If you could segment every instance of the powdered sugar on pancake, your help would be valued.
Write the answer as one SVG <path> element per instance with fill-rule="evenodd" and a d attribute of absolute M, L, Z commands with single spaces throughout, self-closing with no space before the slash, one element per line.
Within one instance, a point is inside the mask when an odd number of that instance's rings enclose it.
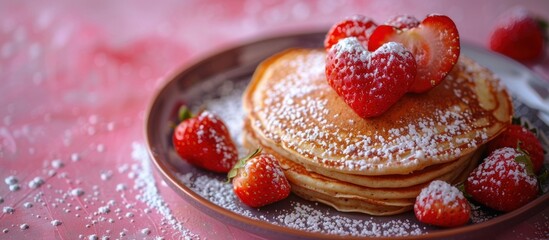
<path fill-rule="evenodd" d="M 474 76 L 481 72 L 487 71 L 471 61 L 458 63 L 454 72 L 436 89 L 425 94 L 407 95 L 379 119 L 361 119 L 349 112 L 326 82 L 324 74 L 325 52 L 313 50 L 297 54 L 274 63 L 269 74 L 278 74 L 271 79 L 264 79 L 258 85 L 252 98 L 256 101 L 250 114 L 253 128 L 271 141 L 290 151 L 299 153 L 305 161 L 339 171 L 371 175 L 392 173 L 403 174 L 435 164 L 451 161 L 478 148 L 499 131 L 506 123 L 497 122 L 492 115 L 492 109 L 483 109 L 495 106 L 479 106 L 482 99 L 477 99 Z M 501 94 L 500 86 L 488 89 L 491 95 Z M 490 82 L 498 82 L 488 78 L 482 89 L 498 85 Z M 354 45 L 340 46 L 352 50 Z M 497 103 L 498 99 L 490 99 L 489 101 Z M 387 48 L 399 47 L 391 45 Z"/>

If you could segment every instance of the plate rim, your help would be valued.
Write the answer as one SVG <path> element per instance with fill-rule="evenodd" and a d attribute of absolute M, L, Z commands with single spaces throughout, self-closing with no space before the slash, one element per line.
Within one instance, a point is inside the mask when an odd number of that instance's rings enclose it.
<path fill-rule="evenodd" d="M 221 218 L 234 221 L 221 221 L 250 233 L 262 235 L 265 231 L 273 233 L 282 233 L 291 237 L 325 239 L 364 239 L 365 236 L 337 235 L 309 231 L 275 224 L 261 220 L 254 219 L 237 213 L 216 204 L 203 197 L 184 184 L 171 170 L 166 159 L 160 159 L 154 147 L 153 131 L 157 131 L 157 126 L 152 126 L 152 112 L 157 107 L 159 98 L 186 72 L 197 67 L 218 55 L 222 55 L 240 49 L 278 39 L 295 38 L 323 34 L 325 33 L 316 31 L 301 33 L 287 33 L 253 39 L 244 43 L 214 50 L 178 68 L 166 77 L 162 86 L 156 89 L 151 100 L 147 106 L 144 130 L 148 155 L 162 177 L 175 192 L 199 211 L 217 219 Z M 456 228 L 442 229 L 419 235 L 397 236 L 366 237 L 376 239 L 430 239 L 448 237 L 454 237 L 458 235 L 477 233 L 490 227 L 501 227 L 511 224 L 511 220 L 521 221 L 526 218 L 530 213 L 547 208 L 542 203 L 549 200 L 549 193 L 545 193 L 520 208 L 480 223 L 472 224 Z M 461 41 L 461 49 L 468 48 L 496 57 L 503 57 L 498 53 L 493 53 L 475 44 Z M 537 78 L 528 68 L 513 60 L 503 56 L 506 61 L 510 61 L 521 66 L 521 70 L 525 70 Z M 256 227 L 255 232 L 243 227 L 244 225 Z"/>

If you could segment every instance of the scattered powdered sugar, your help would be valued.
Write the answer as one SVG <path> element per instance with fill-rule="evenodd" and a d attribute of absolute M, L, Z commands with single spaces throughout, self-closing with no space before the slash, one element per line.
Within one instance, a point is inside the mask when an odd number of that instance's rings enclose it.
<path fill-rule="evenodd" d="M 405 168 L 411 170 L 422 168 L 427 158 L 432 162 L 448 162 L 462 155 L 462 150 L 473 150 L 488 140 L 487 129 L 472 119 L 481 117 L 492 118 L 490 113 L 474 107 L 468 108 L 455 95 L 450 102 L 442 107 L 436 107 L 436 100 L 431 99 L 423 105 L 433 110 L 432 114 L 412 114 L 394 118 L 393 125 L 387 125 L 374 119 L 350 123 L 341 118 L 340 113 L 345 113 L 334 107 L 327 99 L 334 95 L 324 77 L 325 73 L 324 63 L 327 56 L 321 51 L 313 51 L 279 63 L 278 67 L 292 69 L 292 74 L 285 75 L 280 81 L 266 80 L 257 85 L 256 91 L 251 98 L 255 100 L 256 106 L 252 109 L 251 118 L 253 127 L 257 133 L 274 142 L 278 142 L 290 151 L 294 151 L 306 158 L 311 159 L 311 163 L 347 171 L 372 173 Z M 455 81 L 444 81 L 440 88 L 453 88 L 457 84 L 466 85 L 472 82 L 471 73 L 466 71 L 458 75 Z M 356 40 L 341 43 L 345 51 L 354 51 L 360 47 Z M 384 128 L 365 128 L 360 126 L 379 126 Z M 388 45 L 388 48 L 399 48 L 395 45 Z M 462 88 L 472 93 L 472 89 Z M 414 154 L 419 150 L 422 154 Z M 351 75 L 353 70 L 349 69 Z"/>
<path fill-rule="evenodd" d="M 201 196 L 213 203 L 237 214 L 276 225 L 313 232 L 328 234 L 362 236 L 370 237 L 379 236 L 398 236 L 421 235 L 438 229 L 417 222 L 413 214 L 395 217 L 371 217 L 367 215 L 362 215 L 343 213 L 318 203 L 307 201 L 293 195 L 272 207 L 253 209 L 241 204 L 233 192 L 231 183 L 227 183 L 224 176 L 198 171 L 191 171 L 179 174 L 179 178 L 183 184 Z M 241 103 L 242 91 L 245 85 L 235 85 L 228 88 L 223 87 L 224 91 L 221 95 L 219 91 L 210 91 L 216 97 L 204 96 L 195 106 L 207 106 L 207 109 L 218 115 L 226 124 L 235 140 L 240 140 L 242 136 L 243 118 L 243 112 Z M 440 118 L 444 123 L 450 123 L 448 131 L 468 131 L 458 127 L 462 123 L 463 111 L 459 115 L 460 109 L 454 108 L 453 111 L 439 112 Z M 308 92 L 318 90 L 314 85 L 304 85 L 302 89 L 286 88 L 274 85 L 273 90 L 284 91 L 286 97 L 291 96 L 280 102 L 296 105 L 292 98 L 305 96 Z M 391 129 L 393 136 L 402 136 L 409 131 L 422 131 L 428 135 L 437 133 L 433 130 L 437 125 L 432 121 L 420 121 L 421 126 L 410 126 L 411 130 L 407 129 Z M 471 205 L 471 223 L 480 223 L 498 216 L 497 212 L 488 211 L 483 207 Z M 292 129 L 286 129 L 290 135 L 298 135 L 302 137 L 310 137 L 311 141 L 323 138 L 322 132 L 317 129 L 311 129 L 306 133 L 292 132 Z M 283 107 L 282 112 L 271 112 L 270 116 L 278 116 L 282 114 L 291 120 L 300 123 L 300 113 Z M 315 114 L 322 111 L 327 102 L 320 100 L 312 104 L 302 105 L 303 109 Z M 369 139 L 362 139 L 365 142 L 350 146 L 343 151 L 353 152 L 363 144 L 367 143 Z M 415 153 L 418 159 L 425 158 L 430 152 L 421 150 Z M 449 197 L 445 198 L 448 202 L 459 194 L 454 191 L 450 191 Z M 401 138 L 403 145 L 411 139 Z M 330 127 L 330 123 L 322 122 L 326 127 Z M 427 143 L 417 142 L 413 144 L 431 144 Z M 464 144 L 477 144 L 473 141 Z M 242 149 L 241 143 L 237 141 L 240 149 Z M 268 120 L 278 121 L 272 118 Z M 324 70 L 318 69 L 319 73 Z"/>
<path fill-rule="evenodd" d="M 298 229 L 306 229 L 313 232 L 322 232 L 330 234 L 341 235 L 368 236 L 380 237 L 383 236 L 400 236 L 419 235 L 423 233 L 421 229 L 417 224 L 407 220 L 388 220 L 382 223 L 376 222 L 368 218 L 361 220 L 343 217 L 337 214 L 333 215 L 327 212 L 317 210 L 316 206 L 309 204 L 305 204 L 297 202 L 292 202 L 293 211 L 288 212 L 277 216 L 276 220 L 287 226 Z"/>
<path fill-rule="evenodd" d="M 3 213 L 9 214 L 13 214 L 15 211 L 16 210 L 12 207 L 10 206 L 6 206 L 4 207 L 3 208 Z"/>
<path fill-rule="evenodd" d="M 101 180 L 105 181 L 109 180 L 112 176 L 113 175 L 112 171 L 108 170 L 106 171 L 102 171 L 100 174 L 100 176 Z"/>
<path fill-rule="evenodd" d="M 51 164 L 53 168 L 58 169 L 63 167 L 64 165 L 64 164 L 60 159 L 56 159 L 52 161 Z"/>
<path fill-rule="evenodd" d="M 145 228 L 141 230 L 141 233 L 144 235 L 148 235 L 152 232 L 151 231 L 149 228 Z"/>
<path fill-rule="evenodd" d="M 22 230 L 26 230 L 27 229 L 30 227 L 27 223 L 22 223 L 24 224 L 21 224 L 19 228 Z"/>
<path fill-rule="evenodd" d="M 324 208 L 320 211 L 317 203 L 305 201 L 294 197 L 289 201 L 289 205 L 275 210 L 271 210 L 251 209 L 241 204 L 233 192 L 231 183 L 227 183 L 225 179 L 218 176 L 200 175 L 193 173 L 186 173 L 179 176 L 180 179 L 184 184 L 203 197 L 216 204 L 238 214 L 269 223 L 282 226 L 303 230 L 328 234 L 362 236 L 399 236 L 418 235 L 424 233 L 424 229 L 418 224 L 406 219 L 401 220 L 397 219 L 393 219 L 385 221 L 376 220 L 372 217 L 365 216 L 358 218 L 354 215 L 338 214 L 335 210 Z"/>
<path fill-rule="evenodd" d="M 76 162 L 80 160 L 80 155 L 77 153 L 72 153 L 70 159 L 71 157 L 71 161 L 73 162 Z"/>
<path fill-rule="evenodd" d="M 30 181 L 28 185 L 30 188 L 34 189 L 38 188 L 44 184 L 46 182 L 40 177 L 36 177 Z"/>
<path fill-rule="evenodd" d="M 76 189 L 72 189 L 70 192 L 72 196 L 79 197 L 84 195 L 85 193 L 85 191 L 81 188 L 74 188 Z"/>
<path fill-rule="evenodd" d="M 11 185 L 19 183 L 18 182 L 18 180 L 16 176 L 10 175 L 12 176 L 9 176 L 5 178 L 5 182 L 7 185 Z"/>
<path fill-rule="evenodd" d="M 218 175 L 190 172 L 179 174 L 180 181 L 201 196 L 218 205 L 235 213 L 272 224 L 303 230 L 328 234 L 363 236 L 399 236 L 418 235 L 425 232 L 425 228 L 414 222 L 407 219 L 383 219 L 375 218 L 364 215 L 358 215 L 340 213 L 326 206 L 319 207 L 318 203 L 310 202 L 293 196 L 288 199 L 288 204 L 274 210 L 252 209 L 242 204 L 233 192 L 231 184 L 226 182 L 226 177 Z M 234 139 L 238 139 L 242 135 L 243 115 L 241 100 L 243 87 L 241 86 L 227 92 L 220 97 L 207 100 L 196 105 L 207 105 L 209 110 L 221 117 L 228 127 Z M 293 89 L 286 89 L 288 94 L 300 94 L 308 89 L 304 88 L 301 92 Z M 241 143 L 237 142 L 240 148 Z"/>
<path fill-rule="evenodd" d="M 58 226 L 62 224 L 62 221 L 58 220 L 52 220 L 51 223 L 52 226 Z"/>
<path fill-rule="evenodd" d="M 9 185 L 9 189 L 12 193 L 13 192 L 20 190 L 20 186 L 17 184 L 11 184 L 13 185 Z"/>
<path fill-rule="evenodd" d="M 22 185 L 26 194 L 21 198 L 15 199 L 8 195 L 9 205 L 1 206 L 0 218 L 10 218 L 12 222 L 11 227 L 23 230 L 29 229 L 34 222 L 19 222 L 23 213 L 43 221 L 35 230 L 42 229 L 46 226 L 57 227 L 68 223 L 67 227 L 71 228 L 81 226 L 65 233 L 57 232 L 62 239 L 66 234 L 69 238 L 92 239 L 113 239 L 112 231 L 107 224 L 127 221 L 141 228 L 130 230 L 122 229 L 119 236 L 126 236 L 128 231 L 140 234 L 144 234 L 143 238 L 163 239 L 163 236 L 170 235 L 177 236 L 181 239 L 199 239 L 199 237 L 184 227 L 185 220 L 177 219 L 170 208 L 159 193 L 150 160 L 146 149 L 143 145 L 135 143 L 131 156 L 135 161 L 132 165 L 126 164 L 117 168 L 119 173 L 124 174 L 128 173 L 128 181 L 106 186 L 116 188 L 110 193 L 117 193 L 109 199 L 104 198 L 102 186 L 98 185 L 82 184 L 82 180 L 71 178 L 67 172 L 62 172 L 63 168 L 80 163 L 71 161 L 65 165 L 61 159 L 44 161 L 40 175 L 30 176 L 26 184 Z M 102 170 L 98 172 L 101 180 L 106 181 L 119 180 L 122 176 L 115 176 L 116 171 Z M 15 175 L 4 177 L 4 182 L 11 189 L 18 186 L 22 181 Z M 146 214 L 158 214 L 159 222 L 142 221 L 137 222 L 134 217 L 153 219 Z M 93 234 L 78 234 L 78 229 L 86 231 L 105 228 L 104 232 Z M 60 181 L 67 183 L 57 187 L 52 181 Z M 7 234 L 11 229 L 5 227 L 2 234 Z M 4 195 L 0 199 L 0 204 L 4 204 Z M 136 196 L 128 199 L 127 195 Z M 47 178 L 41 175 L 47 173 Z M 8 222 L 2 219 L 3 224 Z"/>
<path fill-rule="evenodd" d="M 7 184 L 10 191 L 13 192 L 20 190 L 20 187 L 18 178 L 15 176 L 12 175 L 5 178 L 5 183 Z M 0 203 L 3 202 L 3 199 L 0 198 Z"/>
<path fill-rule="evenodd" d="M 120 183 L 116 185 L 116 191 L 119 192 L 125 191 L 127 188 L 128 187 L 124 184 L 122 183 Z"/>
<path fill-rule="evenodd" d="M 475 202 L 470 202 L 471 210 L 471 214 L 470 218 L 472 223 L 481 223 L 489 220 L 499 215 L 499 213 L 495 211 L 491 211 L 486 209 L 481 206 L 474 203 Z"/>
<path fill-rule="evenodd" d="M 146 204 L 150 208 L 154 209 L 164 217 L 163 221 L 167 222 L 173 229 L 179 231 L 184 239 L 194 239 L 199 237 L 184 227 L 183 223 L 181 222 L 173 215 L 171 210 L 159 193 L 153 173 L 153 169 L 151 167 L 151 162 L 146 149 L 143 145 L 137 143 L 133 143 L 132 158 L 139 163 L 134 171 L 138 173 L 135 179 L 135 184 L 134 188 L 140 192 L 136 197 L 136 199 Z"/>
<path fill-rule="evenodd" d="M 106 214 L 110 212 L 111 211 L 109 207 L 110 206 L 103 206 L 98 208 L 98 212 L 102 214 Z"/>
<path fill-rule="evenodd" d="M 46 207 L 53 209 L 59 208 L 61 213 L 70 214 L 86 222 L 79 239 L 115 239 L 116 235 L 99 223 L 113 223 L 125 218 L 132 223 L 134 219 L 144 217 L 140 211 L 146 214 L 157 213 L 162 216 L 159 226 L 167 226 L 181 234 L 183 239 L 196 239 L 200 238 L 185 227 L 186 219 L 177 219 L 173 213 L 177 206 L 169 206 L 160 193 L 146 148 L 143 144 L 133 143 L 131 157 L 135 162 L 120 166 L 112 171 L 108 170 L 94 173 L 101 181 L 97 184 L 115 189 L 116 193 L 125 198 L 130 192 L 138 194 L 135 199 L 126 199 L 122 202 L 111 200 L 101 200 L 102 190 L 100 186 L 77 186 L 80 180 L 68 179 L 66 173 L 61 172 L 71 165 L 87 159 L 87 155 L 83 153 L 72 153 L 69 157 L 45 162 L 41 176 L 28 176 L 18 179 L 16 175 L 5 177 L 4 181 L 11 191 L 16 191 L 22 187 L 24 193 L 27 189 L 33 192 L 29 196 L 30 200 L 22 199 L 18 205 L 2 207 L 4 213 L 12 217 L 27 211 L 35 211 L 42 210 Z M 305 201 L 292 195 L 286 202 L 262 209 L 251 209 L 242 205 L 232 192 L 231 184 L 225 183 L 226 179 L 217 174 L 183 173 L 180 177 L 183 183 L 208 200 L 235 213 L 272 224 L 308 231 L 330 234 L 364 236 L 396 236 L 419 235 L 432 230 L 408 218 L 379 218 L 353 214 L 341 213 L 317 203 Z M 220 97 L 208 98 L 206 107 L 220 116 L 227 124 L 233 139 L 238 140 L 242 134 L 242 123 L 243 113 L 241 105 L 241 97 L 244 84 L 230 85 L 227 81 L 221 91 L 225 91 Z M 136 227 L 130 230 L 122 229 L 118 235 L 123 238 L 135 233 L 132 237 L 164 239 L 154 234 L 164 234 L 154 224 Z M 43 213 L 38 214 L 34 212 L 29 216 L 43 220 L 47 225 L 68 227 L 70 222 L 64 218 L 59 218 Z M 479 206 L 473 213 L 473 223 L 485 221 L 498 215 L 488 215 Z M 315 86 L 306 86 L 301 89 L 285 89 L 292 96 L 302 96 L 306 92 L 315 90 Z M 1 231 L 5 234 L 14 230 L 26 230 L 31 227 L 28 223 L 19 222 L 12 225 L 12 229 L 5 228 Z M 311 111 L 322 110 L 328 102 L 323 101 L 313 104 L 309 103 L 303 107 Z M 323 137 L 323 132 L 312 128 L 306 135 L 312 141 Z M 64 189 L 56 189 L 48 180 L 54 177 L 67 183 Z M 116 179 L 116 173 L 128 178 L 130 182 L 105 184 Z M 97 144 L 95 149 L 99 154 L 107 151 L 104 144 Z M 360 145 L 348 146 L 344 151 L 355 152 Z M 97 227 L 103 232 L 92 234 L 88 231 Z M 91 124 L 97 124 L 97 116 L 92 116 L 89 120 Z M 293 113 L 292 118 L 298 120 L 300 113 Z M 291 104 L 293 99 L 288 97 L 284 103 Z M 4 204 L 4 198 L 0 196 L 0 204 Z M 10 195 L 5 200 L 12 204 Z M 46 195 L 57 192 L 60 196 Z M 76 201 L 80 201 L 84 205 L 76 205 Z M 145 210 L 137 206 L 145 204 Z M 399 129 L 394 131 L 398 134 L 402 134 Z M 241 152 L 246 152 L 240 145 Z M 426 155 L 417 153 L 418 157 Z M 90 214 L 83 213 L 91 210 Z"/>
<path fill-rule="evenodd" d="M 88 236 L 88 240 L 98 240 L 99 238 L 97 235 L 93 234 Z"/>

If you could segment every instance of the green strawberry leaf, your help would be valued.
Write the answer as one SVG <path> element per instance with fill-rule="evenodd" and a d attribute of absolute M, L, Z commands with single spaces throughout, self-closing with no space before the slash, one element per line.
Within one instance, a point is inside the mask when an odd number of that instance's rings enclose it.
<path fill-rule="evenodd" d="M 181 122 L 188 119 L 192 118 L 193 116 L 192 112 L 190 110 L 187 106 L 183 105 L 179 108 L 178 117 L 180 122 Z"/>
<path fill-rule="evenodd" d="M 529 154 L 520 148 L 520 142 L 521 144 L 520 140 L 517 144 L 517 151 L 522 154 L 516 157 L 515 160 L 518 163 L 522 163 L 524 166 L 526 171 L 529 176 L 535 176 L 534 167 L 533 169 L 533 164 L 529 156 Z"/>
<path fill-rule="evenodd" d="M 228 173 L 227 178 L 228 176 L 227 182 L 231 182 L 232 179 L 237 176 L 239 169 L 244 168 L 248 160 L 254 157 L 262 151 L 262 149 L 261 148 L 257 148 L 257 149 L 246 156 L 238 160 L 237 162 Z"/>
<path fill-rule="evenodd" d="M 468 199 L 470 199 L 473 197 L 468 193 L 466 192 L 465 187 L 465 182 L 462 182 L 460 183 L 455 186 L 458 190 L 462 192 L 463 196 Z"/>

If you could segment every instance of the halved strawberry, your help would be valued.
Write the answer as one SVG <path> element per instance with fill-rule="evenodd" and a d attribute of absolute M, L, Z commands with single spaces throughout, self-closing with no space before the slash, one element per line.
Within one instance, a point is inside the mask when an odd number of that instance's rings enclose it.
<path fill-rule="evenodd" d="M 324 44 L 325 48 L 327 51 L 340 40 L 349 37 L 356 37 L 365 47 L 368 46 L 368 40 L 371 34 L 378 25 L 371 19 L 361 15 L 356 15 L 333 25 L 326 36 Z"/>
<path fill-rule="evenodd" d="M 368 42 L 368 48 L 371 52 L 377 49 L 385 43 L 393 41 L 401 43 L 414 55 L 417 65 L 417 73 L 415 81 L 410 90 L 412 92 L 419 93 L 427 91 L 440 83 L 446 76 L 457 62 L 460 54 L 460 40 L 458 31 L 455 24 L 449 17 L 442 15 L 428 15 L 417 27 L 400 29 L 387 25 L 378 26 L 371 36 Z"/>

